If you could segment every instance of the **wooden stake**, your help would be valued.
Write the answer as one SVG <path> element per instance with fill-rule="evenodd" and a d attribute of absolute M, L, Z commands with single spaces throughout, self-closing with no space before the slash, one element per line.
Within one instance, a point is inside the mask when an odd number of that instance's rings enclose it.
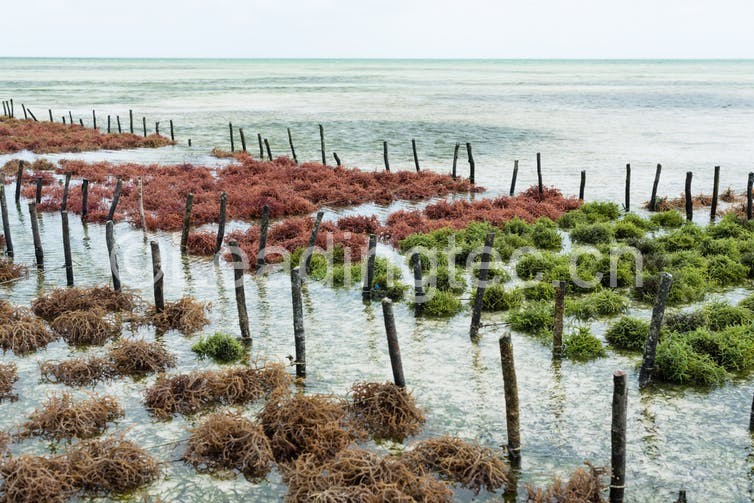
<path fill-rule="evenodd" d="M 416 252 L 411 255 L 410 261 L 414 278 L 414 289 L 415 293 L 414 300 L 414 306 L 415 316 L 420 316 L 423 312 L 425 302 L 423 285 L 421 257 Z"/>
<path fill-rule="evenodd" d="M 113 290 L 117 292 L 121 290 L 121 285 L 119 273 L 119 269 L 115 246 L 114 229 L 113 230 L 114 225 L 112 220 L 108 220 L 106 224 L 106 244 L 108 252 L 110 268 L 111 270 L 113 285 Z"/>
<path fill-rule="evenodd" d="M 170 129 L 170 131 L 171 141 L 175 141 L 174 132 L 174 126 L 173 121 L 171 118 L 169 121 Z"/>
<path fill-rule="evenodd" d="M 341 166 L 341 161 L 337 153 L 338 152 L 333 152 L 333 155 L 336 162 L 336 166 L 339 167 Z"/>
<path fill-rule="evenodd" d="M 288 138 L 291 151 L 293 159 L 296 164 L 298 164 L 298 160 L 296 154 L 294 144 L 290 127 L 288 127 L 287 130 Z"/>
<path fill-rule="evenodd" d="M 306 253 L 304 264 L 304 271 L 302 276 L 305 277 L 308 275 L 308 270 L 316 241 L 318 233 L 324 214 L 324 210 L 319 210 L 314 221 L 312 230 L 310 236 Z"/>
<path fill-rule="evenodd" d="M 686 172 L 685 189 L 685 204 L 686 218 L 690 223 L 693 219 L 693 204 L 691 190 L 692 176 L 693 176 L 691 171 Z"/>
<path fill-rule="evenodd" d="M 221 250 L 224 238 L 226 218 L 227 196 L 226 192 L 222 192 L 220 196 L 220 205 L 218 226 L 218 230 L 216 240 L 216 244 L 214 252 L 214 255 L 217 256 Z"/>
<path fill-rule="evenodd" d="M 326 152 L 325 143 L 324 130 L 322 124 L 319 124 L 319 129 L 321 148 L 321 152 L 322 164 L 326 166 Z"/>
<path fill-rule="evenodd" d="M 69 195 L 70 186 L 70 182 L 72 174 L 68 171 L 65 175 L 65 177 L 61 207 L 61 211 L 67 211 L 67 203 Z"/>
<path fill-rule="evenodd" d="M 469 167 L 470 171 L 469 180 L 471 184 L 475 184 L 475 163 L 472 152 L 472 148 L 471 143 L 467 142 L 466 145 Z"/>
<path fill-rule="evenodd" d="M 147 238 L 147 227 L 145 215 L 143 195 L 143 182 L 140 176 L 137 179 L 137 189 L 138 207 L 141 227 L 143 232 L 144 241 L 146 242 Z"/>
<path fill-rule="evenodd" d="M 72 126 L 74 123 L 73 116 L 72 118 L 72 113 L 69 109 L 69 114 L 68 112 L 69 117 L 69 121 Z"/>
<path fill-rule="evenodd" d="M 160 135 L 159 126 L 160 122 L 158 121 L 156 121 L 155 124 L 155 133 L 158 137 Z"/>
<path fill-rule="evenodd" d="M 26 109 L 24 104 L 22 102 L 22 109 L 24 116 L 24 120 L 28 120 L 28 117 Z"/>
<path fill-rule="evenodd" d="M 459 154 L 460 144 L 461 143 L 456 142 L 454 149 L 453 160 L 451 175 L 453 179 L 457 179 L 457 162 Z"/>
<path fill-rule="evenodd" d="M 43 180 L 42 176 L 37 178 L 36 186 L 35 201 L 37 205 L 41 202 L 43 185 Z"/>
<path fill-rule="evenodd" d="M 624 208 L 626 212 L 630 212 L 630 198 L 631 176 L 631 167 L 630 163 L 627 163 L 626 166 L 625 192 L 625 197 Z"/>
<path fill-rule="evenodd" d="M 115 217 L 116 210 L 122 190 L 122 178 L 118 176 L 117 180 L 110 209 L 109 211 L 107 220 L 114 220 L 114 215 Z"/>
<path fill-rule="evenodd" d="M 303 305 L 301 287 L 302 289 L 302 282 L 298 267 L 291 269 L 292 304 L 293 312 L 296 376 L 296 377 L 303 380 L 306 376 L 306 363 L 305 336 L 303 314 Z"/>
<path fill-rule="evenodd" d="M 514 160 L 514 166 L 513 171 L 510 188 L 509 194 L 512 198 L 513 197 L 515 193 L 515 189 L 518 171 L 518 166 L 519 162 L 518 160 Z"/>
<path fill-rule="evenodd" d="M 245 136 L 242 128 L 239 128 L 239 134 L 241 142 L 242 148 L 242 150 L 245 154 L 247 151 L 246 143 L 245 139 Z"/>
<path fill-rule="evenodd" d="M 476 341 L 481 323 L 481 315 L 484 293 L 487 286 L 488 272 L 490 266 L 491 254 L 495 236 L 495 231 L 488 233 L 486 237 L 483 252 L 481 256 L 481 261 L 477 286 L 472 309 L 472 316 L 470 328 L 470 337 L 472 341 Z"/>
<path fill-rule="evenodd" d="M 50 122 L 54 122 L 53 117 L 52 110 L 50 109 L 48 109 Z"/>
<path fill-rule="evenodd" d="M 392 301 L 386 297 L 382 301 L 383 314 L 388 344 L 388 348 L 395 385 L 401 388 L 405 388 L 405 380 L 397 334 L 396 326 L 394 317 Z"/>
<path fill-rule="evenodd" d="M 662 168 L 661 164 L 657 163 L 656 172 L 653 184 L 653 186 L 648 208 L 650 211 L 656 211 L 656 199 L 659 182 Z"/>
<path fill-rule="evenodd" d="M 235 293 L 240 329 L 243 341 L 247 344 L 251 344 L 252 339 L 250 333 L 248 315 L 246 305 L 244 285 L 244 266 L 242 252 L 236 240 L 230 239 L 229 246 L 233 261 L 234 269 Z"/>
<path fill-rule="evenodd" d="M 259 247 L 257 256 L 256 271 L 259 272 L 265 265 L 266 242 L 269 225 L 269 206 L 264 204 L 263 208 L 260 227 Z"/>
<path fill-rule="evenodd" d="M 386 172 L 390 172 L 389 160 L 388 155 L 388 146 L 387 141 L 383 141 L 383 156 L 385 168 Z"/>
<path fill-rule="evenodd" d="M 24 169 L 25 161 L 19 161 L 19 165 L 17 173 L 15 189 L 15 201 L 18 202 L 20 201 L 21 189 Z"/>
<path fill-rule="evenodd" d="M 266 138 L 265 137 L 264 142 L 269 162 L 273 160 L 271 150 L 268 139 Z"/>
<path fill-rule="evenodd" d="M 163 289 L 164 283 L 164 274 L 161 267 L 161 262 L 160 249 L 158 243 L 155 241 L 151 241 L 150 244 L 152 261 L 153 279 L 153 287 L 156 311 L 160 314 L 164 309 L 164 293 Z"/>
<path fill-rule="evenodd" d="M 626 444 L 627 398 L 627 379 L 625 371 L 619 370 L 613 374 L 612 420 L 611 427 L 611 478 L 609 498 L 611 503 L 622 503 L 624 498 L 625 484 Z"/>
<path fill-rule="evenodd" d="M 0 208 L 2 216 L 3 232 L 6 248 L 5 254 L 12 257 L 14 254 L 13 243 L 12 243 L 10 226 L 8 214 L 5 190 L 5 175 L 0 173 Z"/>
<path fill-rule="evenodd" d="M 368 239 L 367 262 L 367 270 L 364 279 L 362 293 L 362 297 L 364 301 L 371 300 L 374 277 L 374 269 L 376 253 L 376 234 L 370 234 Z"/>
<path fill-rule="evenodd" d="M 563 347 L 563 322 L 565 301 L 566 287 L 565 281 L 558 281 L 557 283 L 555 297 L 554 321 L 553 330 L 553 355 L 556 359 L 562 357 Z"/>
<path fill-rule="evenodd" d="M 232 123 L 229 123 L 229 132 L 230 138 L 231 152 L 234 152 L 235 150 L 234 141 L 233 128 Z"/>
<path fill-rule="evenodd" d="M 146 119 L 145 117 L 142 118 L 143 126 L 143 136 L 146 137 L 147 137 Z"/>
<path fill-rule="evenodd" d="M 88 213 L 88 189 L 89 183 L 88 179 L 82 179 L 82 210 L 81 215 L 83 220 L 86 220 Z"/>
<path fill-rule="evenodd" d="M 37 269 L 42 270 L 44 269 L 44 255 L 40 236 L 38 220 L 37 216 L 36 203 L 32 202 L 28 204 L 30 216 L 36 263 Z"/>
<path fill-rule="evenodd" d="M 107 115 L 107 133 L 110 134 L 111 132 L 111 116 L 109 115 Z"/>
<path fill-rule="evenodd" d="M 419 162 L 416 145 L 416 140 L 412 138 L 412 149 L 416 172 L 420 172 L 420 167 Z"/>
<path fill-rule="evenodd" d="M 83 120 L 81 117 L 79 120 L 79 123 L 82 128 L 85 127 L 83 121 Z"/>
<path fill-rule="evenodd" d="M 95 110 L 92 110 L 93 122 L 93 129 L 97 129 L 96 117 L 96 113 Z"/>
<path fill-rule="evenodd" d="M 181 238 L 180 247 L 181 254 L 185 254 L 187 251 L 187 244 L 191 219 L 191 215 L 193 203 L 193 193 L 188 193 L 186 199 Z"/>
<path fill-rule="evenodd" d="M 519 417 L 519 406 L 517 382 L 511 337 L 510 333 L 505 332 L 499 339 L 500 354 L 504 388 L 506 416 L 507 441 L 507 448 L 510 464 L 515 468 L 520 467 L 521 455 L 521 447 Z"/>
<path fill-rule="evenodd" d="M 74 280 L 72 260 L 70 240 L 69 223 L 67 211 L 61 211 L 62 229 L 62 233 L 64 252 L 64 259 L 66 274 L 67 286 L 74 286 Z"/>
<path fill-rule="evenodd" d="M 31 117 L 33 121 L 38 122 L 38 121 L 35 115 L 31 110 L 31 109 L 28 108 L 26 109 L 28 113 Z"/>
<path fill-rule="evenodd" d="M 586 179 L 586 172 L 587 171 L 583 170 L 580 173 L 580 183 L 579 196 L 579 200 L 582 201 L 584 200 L 584 195 Z"/>
<path fill-rule="evenodd" d="M 62 122 L 65 126 L 66 124 L 66 117 L 64 116 L 62 116 Z"/>
<path fill-rule="evenodd" d="M 753 216 L 752 213 L 752 191 L 754 188 L 754 173 L 750 172 L 748 175 L 747 188 L 747 203 L 746 210 L 747 220 L 751 220 Z"/>
<path fill-rule="evenodd" d="M 754 432 L 754 398 L 752 401 L 750 416 L 749 430 L 750 432 Z"/>
<path fill-rule="evenodd" d="M 264 148 L 263 141 L 261 133 L 258 133 L 259 154 L 260 161 L 264 159 Z"/>
<path fill-rule="evenodd" d="M 718 200 L 719 184 L 720 166 L 714 166 L 713 186 L 713 190 L 712 197 L 710 218 L 713 223 L 716 219 L 716 215 Z"/>
<path fill-rule="evenodd" d="M 645 345 L 639 377 L 639 386 L 643 387 L 650 383 L 654 371 L 654 367 L 656 352 L 656 348 L 658 341 L 663 317 L 667 299 L 672 283 L 672 275 L 666 272 L 660 273 L 660 280 L 649 329 L 649 334 Z"/>
<path fill-rule="evenodd" d="M 116 121 L 119 135 L 120 133 L 121 135 L 122 131 L 121 124 L 119 116 L 116 116 Z"/>
<path fill-rule="evenodd" d="M 538 187 L 538 191 L 540 195 L 540 197 L 543 193 L 542 168 L 541 170 L 541 154 L 537 151 L 536 158 L 537 169 Z"/>

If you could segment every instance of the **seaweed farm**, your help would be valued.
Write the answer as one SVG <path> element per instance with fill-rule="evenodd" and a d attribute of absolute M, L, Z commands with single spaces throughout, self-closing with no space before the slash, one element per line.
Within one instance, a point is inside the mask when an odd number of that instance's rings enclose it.
<path fill-rule="evenodd" d="M 721 185 L 717 168 L 712 191 L 698 190 L 690 172 L 681 198 L 657 188 L 640 195 L 626 166 L 624 200 L 559 188 L 538 153 L 534 174 L 488 173 L 474 164 L 472 143 L 459 142 L 452 165 L 390 163 L 386 144 L 384 165 L 370 170 L 332 162 L 321 127 L 321 152 L 294 148 L 274 156 L 268 146 L 230 124 L 231 149 L 193 147 L 159 134 L 81 133 L 81 124 L 64 124 L 8 117 L 0 119 L 4 256 L 0 261 L 0 501 L 65 501 L 75 499 L 146 501 L 624 501 L 747 500 L 751 498 L 754 343 L 754 270 L 753 175 L 734 186 Z M 658 181 L 671 175 L 652 165 Z"/>

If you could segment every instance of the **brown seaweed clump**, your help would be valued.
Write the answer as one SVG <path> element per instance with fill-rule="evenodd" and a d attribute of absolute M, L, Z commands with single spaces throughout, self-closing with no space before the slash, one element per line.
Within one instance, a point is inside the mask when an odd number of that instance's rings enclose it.
<path fill-rule="evenodd" d="M 494 450 L 450 436 L 444 436 L 438 438 L 425 440 L 416 444 L 412 450 L 403 456 L 408 463 L 439 474 L 441 478 L 457 483 L 478 493 L 483 488 L 489 491 L 494 491 L 508 484 L 509 467 Z"/>
<path fill-rule="evenodd" d="M 186 296 L 175 302 L 166 302 L 163 311 L 158 311 L 154 306 L 150 308 L 146 317 L 146 321 L 163 331 L 172 330 L 177 330 L 183 333 L 188 334 L 195 333 L 210 322 L 206 315 L 206 310 L 210 308 L 210 304 L 198 301 L 192 297 Z"/>
<path fill-rule="evenodd" d="M 224 469 L 239 470 L 246 478 L 253 479 L 264 477 L 269 472 L 274 461 L 270 443 L 261 427 L 237 413 L 227 412 L 220 412 L 209 415 L 198 427 L 192 429 L 184 459 L 188 463 L 202 471 L 212 472 Z"/>
<path fill-rule="evenodd" d="M 18 356 L 23 356 L 44 348 L 50 343 L 57 339 L 57 335 L 53 334 L 40 319 L 36 318 L 23 308 L 18 308 L 13 310 L 12 314 L 3 318 L 0 327 L 0 347 L 4 352 L 9 350 Z"/>
<path fill-rule="evenodd" d="M 316 458 L 322 460 L 330 458 L 356 440 L 363 437 L 363 433 L 356 429 L 349 423 L 346 405 L 330 396 L 318 395 L 295 395 L 287 398 L 280 397 L 269 401 L 259 413 L 258 418 L 267 436 L 270 440 L 275 458 L 278 462 L 288 462 L 294 460 L 303 454 L 311 454 Z"/>
<path fill-rule="evenodd" d="M 0 503 L 35 503 L 41 501 L 55 503 L 64 503 L 76 492 L 68 472 L 68 466 L 63 456 L 48 457 L 28 455 L 22 455 L 17 457 L 10 457 L 0 460 L 0 474 L 4 482 L 0 486 Z"/>
<path fill-rule="evenodd" d="M 32 303 L 32 309 L 36 315 L 48 321 L 52 321 L 62 314 L 71 311 L 84 311 L 98 308 L 108 312 L 134 311 L 136 304 L 136 296 L 132 293 L 117 291 L 108 286 L 86 288 L 82 287 L 55 289 L 45 296 L 35 299 Z"/>
<path fill-rule="evenodd" d="M 605 477 L 607 470 L 603 468 L 597 468 L 588 462 L 584 462 L 588 469 L 578 468 L 573 472 L 568 480 L 564 481 L 556 477 L 551 484 L 544 488 L 537 488 L 527 485 L 527 501 L 531 503 L 568 503 L 572 502 L 595 503 L 602 503 L 607 501 L 603 494 L 607 484 Z"/>
<path fill-rule="evenodd" d="M 123 416 L 124 412 L 115 398 L 110 396 L 95 396 L 75 403 L 71 394 L 65 393 L 59 395 L 52 395 L 41 408 L 34 411 L 29 417 L 28 421 L 20 427 L 19 437 L 24 438 L 34 436 L 41 436 L 55 440 L 78 438 L 82 439 L 94 437 L 104 432 L 108 423 L 113 421 Z"/>
<path fill-rule="evenodd" d="M 406 437 L 416 434 L 420 429 L 424 421 L 423 412 L 417 407 L 414 397 L 403 388 L 399 387 L 392 383 L 374 383 L 360 382 L 353 385 L 351 391 L 352 396 L 349 408 L 358 423 L 378 440 L 387 439 L 402 442 Z"/>
<path fill-rule="evenodd" d="M 0 401 L 7 399 L 15 400 L 18 397 L 11 392 L 14 385 L 18 380 L 17 369 L 16 365 L 12 363 L 0 363 Z"/>
<path fill-rule="evenodd" d="M 175 356 L 169 352 L 159 342 L 149 342 L 142 340 L 121 340 L 108 352 L 108 356 L 116 372 L 120 375 L 129 375 L 133 376 L 165 371 L 168 368 L 175 366 L 176 360 Z"/>
<path fill-rule="evenodd" d="M 249 367 L 226 369 L 219 371 L 197 371 L 170 377 L 163 375 L 159 376 L 154 384 L 145 391 L 145 405 L 153 414 L 162 419 L 166 419 L 175 414 L 191 415 L 218 405 L 239 405 L 255 401 L 266 396 L 279 396 L 287 394 L 291 380 L 283 364 L 268 364 L 261 367 Z"/>
<path fill-rule="evenodd" d="M 88 345 L 101 345 L 120 334 L 119 326 L 107 319 L 107 313 L 102 308 L 91 308 L 86 310 L 78 310 L 65 312 L 54 318 L 50 324 L 52 330 L 63 338 L 67 343 L 75 346 Z"/>
<path fill-rule="evenodd" d="M 44 362 L 40 364 L 40 372 L 43 378 L 54 383 L 61 383 L 70 386 L 85 386 L 94 384 L 99 381 L 110 378 L 115 377 L 115 370 L 108 359 L 99 357 L 90 357 L 86 359 L 79 358 L 71 359 L 60 362 Z"/>
<path fill-rule="evenodd" d="M 0 455 L 2 455 L 7 449 L 9 443 L 11 442 L 11 438 L 9 434 L 5 432 L 0 431 Z"/>
<path fill-rule="evenodd" d="M 289 487 L 286 501 L 291 502 L 305 501 L 344 502 L 356 501 L 365 502 L 391 501 L 398 502 L 451 502 L 453 494 L 450 488 L 443 482 L 395 457 L 381 457 L 371 452 L 357 448 L 350 448 L 341 451 L 328 461 L 322 462 L 312 455 L 306 453 L 289 465 L 282 465 L 283 476 Z"/>
<path fill-rule="evenodd" d="M 26 273 L 28 269 L 25 265 L 15 263 L 11 260 L 6 258 L 0 257 L 0 283 L 7 282 L 20 277 Z"/>

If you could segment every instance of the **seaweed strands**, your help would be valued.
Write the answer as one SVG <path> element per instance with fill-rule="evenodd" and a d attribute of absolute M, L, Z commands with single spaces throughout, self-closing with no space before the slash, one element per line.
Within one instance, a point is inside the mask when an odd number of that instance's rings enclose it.
<path fill-rule="evenodd" d="M 69 311 L 81 311 L 99 308 L 108 312 L 133 311 L 136 306 L 136 296 L 131 293 L 114 290 L 108 286 L 86 288 L 80 287 L 55 289 L 45 296 L 35 299 L 32 303 L 32 310 L 38 316 L 48 321 L 53 320 L 60 315 Z"/>
<path fill-rule="evenodd" d="M 162 331 L 173 330 L 177 330 L 185 334 L 190 334 L 199 330 L 210 322 L 206 315 L 206 310 L 210 308 L 211 304 L 198 301 L 192 297 L 186 296 L 175 302 L 166 302 L 163 311 L 158 311 L 155 306 L 150 307 L 145 317 L 145 321 L 155 326 Z"/>
<path fill-rule="evenodd" d="M 416 444 L 410 452 L 402 457 L 412 466 L 419 466 L 427 470 L 437 473 L 442 479 L 457 483 L 478 493 L 483 487 L 488 491 L 494 491 L 509 484 L 509 467 L 495 450 L 466 442 L 458 438 L 447 436 L 426 440 Z"/>
<path fill-rule="evenodd" d="M 70 359 L 60 362 L 47 361 L 40 364 L 40 372 L 43 378 L 50 382 L 57 383 L 61 383 L 70 386 L 85 386 L 90 385 L 102 380 L 115 377 L 114 369 L 111 362 L 107 358 L 94 357 L 90 357 L 85 359 L 81 358 Z"/>
<path fill-rule="evenodd" d="M 377 441 L 386 439 L 401 442 L 407 437 L 416 434 L 420 429 L 424 421 L 424 415 L 417 405 L 413 396 L 403 388 L 399 387 L 392 383 L 374 383 L 360 382 L 353 385 L 351 389 L 351 399 L 348 408 L 358 424 L 371 434 Z"/>
<path fill-rule="evenodd" d="M 165 375 L 158 376 L 157 381 L 145 392 L 145 405 L 150 412 L 161 419 L 168 419 L 174 414 L 190 415 L 220 405 L 239 405 L 255 401 L 266 396 L 277 396 L 287 394 L 291 379 L 282 364 L 268 364 L 261 367 L 246 367 L 227 369 L 220 371 L 197 371 L 170 377 Z"/>
<path fill-rule="evenodd" d="M 8 457 L 0 460 L 0 473 L 3 481 L 0 487 L 0 503 L 34 503 L 41 501 L 52 503 L 62 503 L 68 500 L 73 494 L 75 489 L 69 473 L 69 468 L 63 456 L 48 457 L 28 455 L 23 455 L 16 457 Z"/>
<path fill-rule="evenodd" d="M 60 336 L 69 344 L 77 346 L 88 345 L 101 345 L 120 334 L 120 329 L 115 323 L 107 319 L 107 314 L 102 308 L 90 308 L 92 309 L 70 311 L 62 313 L 53 319 L 50 325 L 53 331 Z"/>
<path fill-rule="evenodd" d="M 75 402 L 71 394 L 64 393 L 51 396 L 45 404 L 30 415 L 27 422 L 19 427 L 18 438 L 26 438 L 34 436 L 41 436 L 53 440 L 70 439 L 74 438 L 85 439 L 99 435 L 105 431 L 107 424 L 124 415 L 124 411 L 114 397 L 93 395 L 87 399 Z"/>
<path fill-rule="evenodd" d="M 27 273 L 28 269 L 25 265 L 15 263 L 11 260 L 0 256 L 0 283 L 8 282 L 15 279 L 19 278 Z"/>
<path fill-rule="evenodd" d="M 607 469 L 594 467 L 590 462 L 584 462 L 588 469 L 577 468 L 566 481 L 556 477 L 551 484 L 544 488 L 535 488 L 530 485 L 526 485 L 527 501 L 531 503 L 568 503 L 572 502 L 595 503 L 602 503 L 607 501 L 604 496 L 604 490 L 607 486 L 606 477 Z"/>
<path fill-rule="evenodd" d="M 7 399 L 15 400 L 18 396 L 11 392 L 14 385 L 18 380 L 17 369 L 15 363 L 0 363 L 0 401 Z"/>
<path fill-rule="evenodd" d="M 21 308 L 15 308 L 10 314 L 0 315 L 0 347 L 4 352 L 9 350 L 18 356 L 27 355 L 45 347 L 59 337 L 50 331 L 41 320 L 33 316 L 28 310 Z"/>
<path fill-rule="evenodd" d="M 393 501 L 400 502 L 451 502 L 453 493 L 446 484 L 423 471 L 420 467 L 412 466 L 396 456 L 381 457 L 371 452 L 357 448 L 349 448 L 339 452 L 331 459 L 323 462 L 310 454 L 304 454 L 291 464 L 281 466 L 283 477 L 290 488 L 285 501 L 292 502 L 304 501 L 343 502 L 357 501 L 364 502 Z"/>
<path fill-rule="evenodd" d="M 249 479 L 257 479 L 265 476 L 270 470 L 274 460 L 270 443 L 260 426 L 237 413 L 225 411 L 209 415 L 200 425 L 192 429 L 184 459 L 185 462 L 204 472 L 215 472 L 219 470 L 237 470 Z"/>
<path fill-rule="evenodd" d="M 330 458 L 356 440 L 365 437 L 364 433 L 358 430 L 349 420 L 345 404 L 331 396 L 317 395 L 296 395 L 289 397 L 283 397 L 268 401 L 258 415 L 258 419 L 270 441 L 275 458 L 279 462 L 289 462 L 304 454 L 311 454 L 314 458 L 322 460 Z"/>

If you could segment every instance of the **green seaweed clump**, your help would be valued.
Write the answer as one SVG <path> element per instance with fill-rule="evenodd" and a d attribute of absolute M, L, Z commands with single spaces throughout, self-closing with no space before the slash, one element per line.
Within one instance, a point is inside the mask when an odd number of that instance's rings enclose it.
<path fill-rule="evenodd" d="M 566 308 L 566 312 L 570 315 L 582 320 L 587 320 L 603 316 L 610 316 L 619 314 L 626 311 L 628 304 L 628 300 L 622 295 L 610 289 L 602 289 L 596 292 L 574 300 L 569 299 Z"/>
<path fill-rule="evenodd" d="M 634 351 L 642 351 L 648 336 L 649 328 L 649 322 L 634 317 L 626 316 L 622 316 L 621 318 L 609 326 L 606 332 L 605 337 L 610 344 L 619 349 Z"/>
<path fill-rule="evenodd" d="M 208 357 L 219 363 L 229 363 L 237 361 L 243 358 L 245 349 L 243 343 L 233 336 L 229 334 L 219 332 L 207 337 L 202 338 L 192 346 L 192 351 L 196 353 L 202 358 Z"/>
<path fill-rule="evenodd" d="M 540 334 L 548 330 L 551 330 L 554 322 L 554 307 L 552 302 L 543 301 L 529 303 L 525 305 L 520 309 L 512 311 L 508 314 L 507 320 L 513 330 L 534 334 Z"/>
<path fill-rule="evenodd" d="M 496 284 L 486 288 L 484 292 L 482 304 L 482 309 L 486 311 L 503 311 L 520 307 L 524 300 L 524 296 L 519 288 L 509 289 L 501 284 Z"/>
<path fill-rule="evenodd" d="M 657 347 L 655 363 L 655 375 L 661 380 L 673 383 L 712 386 L 721 384 L 727 377 L 727 372 L 708 355 L 695 351 L 692 345 L 684 337 L 672 336 L 660 341 Z"/>
<path fill-rule="evenodd" d="M 568 334 L 564 341 L 564 355 L 570 359 L 580 361 L 585 361 L 605 356 L 606 352 L 602 342 L 591 333 L 589 327 L 578 327 L 575 331 Z"/>
<path fill-rule="evenodd" d="M 422 314 L 433 317 L 449 317 L 455 315 L 460 311 L 462 306 L 460 300 L 450 292 L 445 291 L 434 288 L 428 288 L 425 294 L 427 298 L 423 305 Z"/>

